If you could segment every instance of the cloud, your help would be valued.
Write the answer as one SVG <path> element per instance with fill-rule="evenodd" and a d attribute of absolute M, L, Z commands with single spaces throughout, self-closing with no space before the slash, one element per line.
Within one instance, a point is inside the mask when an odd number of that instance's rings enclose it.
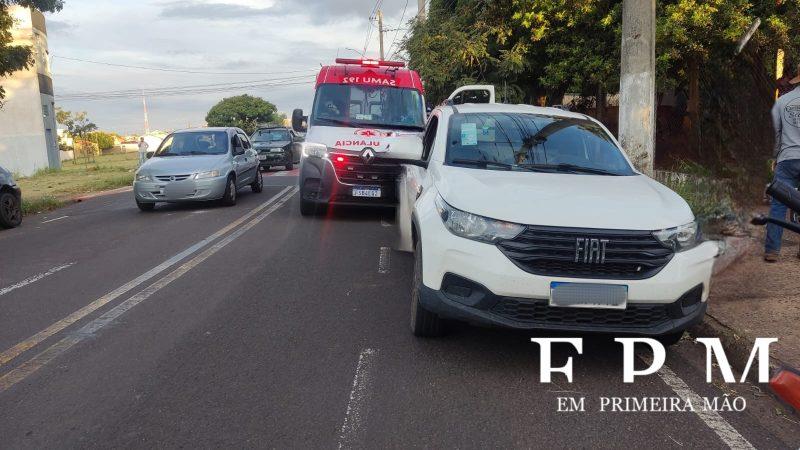
<path fill-rule="evenodd" d="M 240 19 L 252 17 L 274 15 L 279 12 L 274 7 L 260 8 L 242 4 L 220 3 L 214 3 L 195 1 L 179 1 L 166 4 L 160 14 L 162 18 L 180 19 L 225 20 L 236 19 Z"/>
<path fill-rule="evenodd" d="M 68 34 L 72 32 L 76 28 L 76 25 L 69 23 L 51 19 L 47 21 L 46 25 L 48 32 L 51 32 L 63 34 Z"/>

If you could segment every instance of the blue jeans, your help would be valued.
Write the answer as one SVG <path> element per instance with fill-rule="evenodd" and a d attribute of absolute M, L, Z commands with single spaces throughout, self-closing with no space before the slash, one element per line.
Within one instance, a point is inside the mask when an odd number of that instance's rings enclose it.
<path fill-rule="evenodd" d="M 800 159 L 789 160 L 781 161 L 777 166 L 774 179 L 782 182 L 794 187 L 800 186 Z M 783 231 L 782 227 L 769 223 L 767 229 L 765 247 L 766 252 L 776 253 L 780 252 Z M 788 210 L 787 206 L 773 198 L 771 204 L 770 217 L 785 220 L 787 215 Z"/>

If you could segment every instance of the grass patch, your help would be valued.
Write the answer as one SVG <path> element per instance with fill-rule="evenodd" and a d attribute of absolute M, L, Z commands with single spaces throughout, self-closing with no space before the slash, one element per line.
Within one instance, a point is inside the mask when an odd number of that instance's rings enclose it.
<path fill-rule="evenodd" d="M 21 207 L 24 215 L 27 215 L 39 213 L 56 209 L 62 206 L 66 203 L 64 200 L 60 200 L 50 195 L 40 197 L 30 200 L 23 198 Z"/>
<path fill-rule="evenodd" d="M 38 171 L 30 177 L 22 177 L 16 180 L 23 193 L 23 213 L 30 214 L 55 209 L 76 196 L 98 192 L 132 185 L 135 170 L 138 165 L 138 153 L 133 153 L 96 156 L 93 162 L 87 163 L 83 160 L 62 162 L 62 169 L 43 169 Z"/>

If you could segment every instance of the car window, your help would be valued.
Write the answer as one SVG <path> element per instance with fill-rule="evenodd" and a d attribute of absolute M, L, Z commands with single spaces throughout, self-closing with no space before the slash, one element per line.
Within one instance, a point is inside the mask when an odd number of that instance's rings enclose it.
<path fill-rule="evenodd" d="M 241 142 L 244 149 L 249 149 L 251 148 L 250 143 L 246 135 L 242 133 L 241 133 L 236 134 L 239 136 Z"/>
<path fill-rule="evenodd" d="M 155 153 L 153 157 L 186 156 L 219 155 L 228 153 L 227 133 L 223 132 L 200 131 L 196 132 L 183 132 L 174 134 L 169 136 L 164 140 Z"/>
<path fill-rule="evenodd" d="M 259 130 L 254 133 L 251 139 L 254 142 L 267 142 L 290 141 L 292 140 L 292 136 L 288 130 L 280 129 L 266 129 L 264 130 Z"/>
<path fill-rule="evenodd" d="M 425 117 L 422 94 L 418 90 L 397 87 L 348 84 L 322 84 L 317 90 L 310 120 L 312 125 L 347 127 L 367 127 L 423 130 Z"/>
<path fill-rule="evenodd" d="M 474 168 L 497 168 L 474 164 L 475 161 L 499 163 L 503 165 L 519 166 L 522 170 L 527 166 L 541 166 L 561 167 L 570 166 L 574 168 L 608 172 L 614 175 L 635 175 L 634 171 L 610 136 L 596 123 L 588 119 L 524 113 L 465 113 L 452 115 L 449 124 L 446 163 L 450 165 L 463 165 Z M 466 164 L 457 161 L 472 161 Z"/>
<path fill-rule="evenodd" d="M 438 117 L 434 116 L 429 120 L 423 139 L 423 145 L 422 160 L 426 162 L 429 158 L 436 138 L 438 126 Z"/>

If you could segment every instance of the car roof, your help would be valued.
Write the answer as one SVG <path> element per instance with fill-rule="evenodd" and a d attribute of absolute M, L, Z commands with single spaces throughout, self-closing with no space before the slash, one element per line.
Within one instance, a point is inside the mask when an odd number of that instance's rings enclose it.
<path fill-rule="evenodd" d="M 480 104 L 468 103 L 459 105 L 446 105 L 441 108 L 450 108 L 452 112 L 467 113 L 493 113 L 491 112 L 503 113 L 536 114 L 569 118 L 578 118 L 590 120 L 589 117 L 583 114 L 572 112 L 557 108 L 518 104 L 490 103 L 482 103 Z"/>
<path fill-rule="evenodd" d="M 235 132 L 240 130 L 235 127 L 198 127 L 196 128 L 191 128 L 176 130 L 172 133 L 177 133 L 200 132 L 207 131 L 218 132 L 226 132 L 230 131 Z"/>

